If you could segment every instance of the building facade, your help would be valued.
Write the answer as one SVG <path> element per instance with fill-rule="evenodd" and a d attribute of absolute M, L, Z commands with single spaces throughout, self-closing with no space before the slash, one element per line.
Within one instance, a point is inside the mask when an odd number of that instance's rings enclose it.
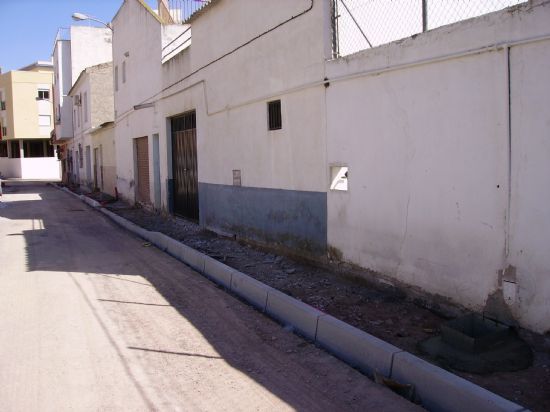
<path fill-rule="evenodd" d="M 74 136 L 74 116 L 73 99 L 69 96 L 69 92 L 79 76 L 84 69 L 95 65 L 112 61 L 112 31 L 107 28 L 103 28 L 80 26 L 70 26 L 72 27 L 59 29 L 55 39 L 52 55 L 54 71 L 53 97 L 55 116 L 55 125 L 53 142 L 59 147 L 59 154 L 62 164 L 63 182 L 68 183 L 76 183 L 80 181 L 80 168 L 75 168 L 75 164 L 81 155 L 77 155 L 78 147 L 71 142 Z"/>
<path fill-rule="evenodd" d="M 542 333 L 550 330 L 550 259 L 545 247 L 550 241 L 550 213 L 542 206 L 550 200 L 543 178 L 548 175 L 550 148 L 547 137 L 548 88 L 537 80 L 550 63 L 550 39 L 546 24 L 550 19 L 550 5 L 543 1 L 532 1 L 501 11 L 431 30 L 409 38 L 342 57 L 334 51 L 334 2 L 323 0 L 260 2 L 216 0 L 185 20 L 181 36 L 170 37 L 175 29 L 139 0 L 125 0 L 114 20 L 115 135 L 117 150 L 117 185 L 123 197 L 195 220 L 204 227 L 309 257 L 347 262 L 379 273 L 376 278 L 434 295 L 497 318 L 512 317 L 523 326 Z M 176 37 L 186 39 L 175 53 L 170 50 Z"/>
<path fill-rule="evenodd" d="M 50 135 L 53 129 L 53 111 L 51 101 L 53 74 L 53 67 L 51 62 L 44 62 L 40 61 L 21 69 L 0 74 L 0 174 L 6 177 L 29 179 L 37 179 L 56 180 L 60 178 L 59 163 L 54 153 L 54 149 L 50 142 Z"/>
<path fill-rule="evenodd" d="M 104 191 L 113 196 L 115 183 L 113 174 L 114 164 L 111 159 L 115 158 L 114 136 L 112 125 L 114 116 L 113 95 L 113 76 L 112 63 L 110 62 L 89 67 L 83 70 L 67 95 L 72 99 L 73 115 L 73 130 L 74 136 L 69 147 L 74 152 L 72 170 L 75 170 L 74 182 L 89 191 Z"/>

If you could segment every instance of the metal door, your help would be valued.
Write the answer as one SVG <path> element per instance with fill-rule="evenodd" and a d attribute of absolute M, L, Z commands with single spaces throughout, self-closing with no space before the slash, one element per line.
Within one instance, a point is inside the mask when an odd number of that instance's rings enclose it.
<path fill-rule="evenodd" d="M 143 203 L 150 203 L 149 174 L 148 140 L 147 136 L 135 139 L 136 161 L 137 171 L 136 175 L 137 179 L 136 196 L 136 201 Z"/>
<path fill-rule="evenodd" d="M 172 161 L 174 188 L 173 198 L 174 200 L 174 214 L 182 216 L 194 220 L 199 220 L 198 192 L 197 153 L 196 130 L 196 116 L 194 111 L 171 119 L 172 139 Z"/>

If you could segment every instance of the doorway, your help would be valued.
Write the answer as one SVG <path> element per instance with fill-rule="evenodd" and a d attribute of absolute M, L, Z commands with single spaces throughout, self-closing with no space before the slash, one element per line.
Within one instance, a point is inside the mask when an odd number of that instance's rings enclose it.
<path fill-rule="evenodd" d="M 149 166 L 148 143 L 148 136 L 137 138 L 135 140 L 136 166 L 136 175 L 137 179 L 136 192 L 136 201 L 149 204 L 150 202 Z"/>
<path fill-rule="evenodd" d="M 193 111 L 171 119 L 172 145 L 172 166 L 173 182 L 174 186 L 173 190 L 174 214 L 193 220 L 199 221 L 198 187 L 197 149 L 196 128 L 196 113 Z"/>

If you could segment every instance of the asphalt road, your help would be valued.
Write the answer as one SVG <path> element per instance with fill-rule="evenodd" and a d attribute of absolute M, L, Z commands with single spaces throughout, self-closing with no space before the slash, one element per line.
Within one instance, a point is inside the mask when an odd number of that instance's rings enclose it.
<path fill-rule="evenodd" d="M 303 340 L 222 290 L 183 264 L 116 226 L 105 217 L 66 193 L 45 185 L 21 185 L 6 188 L 0 202 L 0 411 L 95 411 L 294 410 L 342 411 L 347 410 L 376 410 L 393 411 L 412 410 L 416 407 L 309 343 Z"/>

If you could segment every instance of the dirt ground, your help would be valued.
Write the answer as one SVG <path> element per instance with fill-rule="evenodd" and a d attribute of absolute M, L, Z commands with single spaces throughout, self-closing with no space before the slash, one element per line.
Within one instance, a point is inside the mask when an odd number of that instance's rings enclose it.
<path fill-rule="evenodd" d="M 0 411 L 136 411 L 386 411 L 390 412 L 421 411 L 419 407 L 372 381 L 319 348 L 239 301 L 187 266 L 119 227 L 105 216 L 89 208 L 77 199 L 52 187 L 37 185 L 9 186 L 0 203 L 0 321 Z"/>
<path fill-rule="evenodd" d="M 420 353 L 417 347 L 418 343 L 428 338 L 439 334 L 440 325 L 449 319 L 450 312 L 427 300 L 407 297 L 407 294 L 391 286 L 376 285 L 361 281 L 338 270 L 297 261 L 284 256 L 277 255 L 260 247 L 250 245 L 203 230 L 195 223 L 172 217 L 164 217 L 144 209 L 130 207 L 121 202 L 108 204 L 108 208 L 131 221 L 149 230 L 162 232 L 204 253 L 318 309 L 431 362 L 436 363 Z M 538 335 L 521 329 L 518 334 L 533 348 L 534 360 L 532 367 L 522 371 L 495 373 L 484 376 L 451 371 L 487 389 L 534 411 L 550 411 L 550 336 Z M 461 309 L 457 307 L 455 313 L 461 313 Z"/>

